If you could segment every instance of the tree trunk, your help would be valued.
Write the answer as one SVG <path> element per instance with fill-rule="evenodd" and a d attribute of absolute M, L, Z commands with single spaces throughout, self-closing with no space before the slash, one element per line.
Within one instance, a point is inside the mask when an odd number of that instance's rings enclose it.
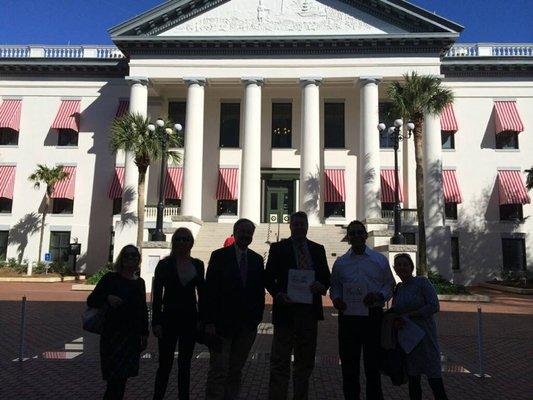
<path fill-rule="evenodd" d="M 416 198 L 418 227 L 418 272 L 420 275 L 427 276 L 428 272 L 427 265 L 427 254 L 426 235 L 424 213 L 424 182 L 423 159 L 423 119 L 414 120 L 415 125 L 414 136 L 416 171 Z"/>
<path fill-rule="evenodd" d="M 138 215 L 137 240 L 136 244 L 140 252 L 142 251 L 142 246 L 144 230 L 145 210 L 145 184 L 146 170 L 139 169 L 138 186 L 138 207 L 137 211 Z"/>
<path fill-rule="evenodd" d="M 45 202 L 44 209 L 42 215 L 40 231 L 39 246 L 37 262 L 41 261 L 42 251 L 43 242 L 45 226 L 45 222 L 49 205 L 50 199 L 48 195 L 46 193 L 45 198 Z"/>

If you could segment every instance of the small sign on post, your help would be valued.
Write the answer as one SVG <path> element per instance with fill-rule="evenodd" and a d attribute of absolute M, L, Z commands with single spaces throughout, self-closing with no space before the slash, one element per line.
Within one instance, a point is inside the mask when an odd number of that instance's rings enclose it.
<path fill-rule="evenodd" d="M 50 262 L 51 260 L 51 253 L 45 253 L 44 256 L 44 261 L 46 262 Z"/>

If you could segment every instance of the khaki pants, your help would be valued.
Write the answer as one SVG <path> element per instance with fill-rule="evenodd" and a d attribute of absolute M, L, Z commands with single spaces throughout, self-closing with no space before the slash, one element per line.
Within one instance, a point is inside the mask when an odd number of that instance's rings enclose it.
<path fill-rule="evenodd" d="M 220 352 L 210 351 L 210 360 L 206 388 L 206 400 L 232 400 L 237 399 L 241 383 L 241 373 L 256 337 L 257 330 L 246 327 L 242 327 L 231 335 L 222 338 L 222 348 Z"/>
<path fill-rule="evenodd" d="M 309 379 L 314 368 L 317 339 L 317 321 L 310 307 L 303 305 L 293 305 L 293 322 L 287 325 L 275 325 L 271 352 L 269 398 L 271 400 L 286 400 L 287 396 L 290 373 L 291 356 L 294 350 L 293 390 L 295 400 L 306 400 L 308 396 Z"/>

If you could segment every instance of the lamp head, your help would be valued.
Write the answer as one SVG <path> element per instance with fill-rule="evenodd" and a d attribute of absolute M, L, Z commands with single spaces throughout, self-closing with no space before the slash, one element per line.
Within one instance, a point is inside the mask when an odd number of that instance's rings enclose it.
<path fill-rule="evenodd" d="M 167 135 L 171 135 L 173 132 L 174 131 L 170 128 L 169 127 L 165 128 L 165 132 Z"/>
<path fill-rule="evenodd" d="M 401 119 L 396 119 L 394 122 L 394 126 L 398 128 L 401 128 L 403 124 L 403 120 Z"/>
<path fill-rule="evenodd" d="M 409 122 L 408 124 L 407 122 L 407 128 L 410 132 L 411 131 L 415 129 L 415 124 L 413 122 Z"/>
<path fill-rule="evenodd" d="M 175 130 L 178 132 L 182 131 L 183 129 L 182 125 L 178 123 L 174 125 Z"/>
<path fill-rule="evenodd" d="M 147 127 L 150 132 L 154 132 L 156 128 L 154 124 L 149 124 L 148 127 Z"/>
<path fill-rule="evenodd" d="M 379 123 L 377 128 L 379 128 L 377 129 L 381 132 L 385 130 L 386 129 L 386 125 L 383 123 Z"/>
<path fill-rule="evenodd" d="M 158 118 L 156 121 L 156 125 L 159 127 L 163 127 L 165 124 L 164 120 L 162 118 Z"/>
<path fill-rule="evenodd" d="M 395 131 L 395 128 L 391 126 L 391 127 L 388 128 L 388 132 L 391 136 Z"/>

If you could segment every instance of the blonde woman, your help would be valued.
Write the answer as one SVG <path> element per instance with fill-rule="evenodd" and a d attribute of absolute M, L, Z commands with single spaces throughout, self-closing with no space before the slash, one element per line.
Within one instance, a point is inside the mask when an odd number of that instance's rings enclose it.
<path fill-rule="evenodd" d="M 93 308 L 108 308 L 105 320 L 103 333 L 101 334 L 100 345 L 101 366 L 103 379 L 108 382 L 103 400 L 121 400 L 124 396 L 127 379 L 138 375 L 141 353 L 146 347 L 149 333 L 145 283 L 143 279 L 137 276 L 141 259 L 139 251 L 134 245 L 127 245 L 120 252 L 114 265 L 114 272 L 110 272 L 103 276 L 87 299 L 87 305 Z"/>

